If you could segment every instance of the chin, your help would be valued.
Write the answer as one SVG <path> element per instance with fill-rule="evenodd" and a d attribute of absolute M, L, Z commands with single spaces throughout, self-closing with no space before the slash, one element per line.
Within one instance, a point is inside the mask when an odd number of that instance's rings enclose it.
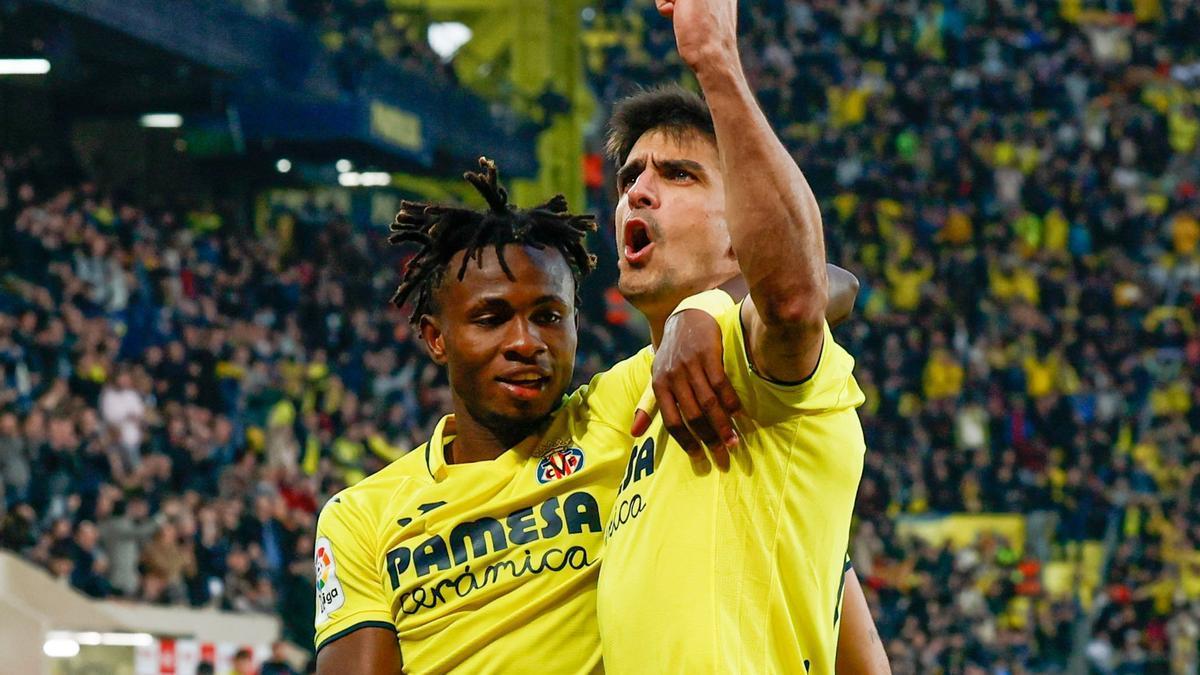
<path fill-rule="evenodd" d="M 561 394 L 557 396 L 549 396 L 530 401 L 514 401 L 503 410 L 496 410 L 492 416 L 500 423 L 517 426 L 535 425 L 540 423 L 554 412 L 562 398 Z"/>
<path fill-rule="evenodd" d="M 652 297 L 658 293 L 660 284 L 656 283 L 656 277 L 647 269 L 637 269 L 627 268 L 621 271 L 618 280 L 618 290 L 628 299 L 644 297 Z"/>

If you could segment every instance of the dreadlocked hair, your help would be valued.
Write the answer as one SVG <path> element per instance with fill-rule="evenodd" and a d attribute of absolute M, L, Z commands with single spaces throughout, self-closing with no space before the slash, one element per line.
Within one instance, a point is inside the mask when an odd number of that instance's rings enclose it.
<path fill-rule="evenodd" d="M 588 214 L 570 215 L 565 197 L 561 193 L 543 204 L 527 210 L 519 209 L 509 203 L 507 191 L 498 184 L 498 170 L 494 162 L 482 156 L 479 160 L 480 172 L 466 172 L 464 176 L 486 200 L 489 208 L 484 211 L 404 200 L 391 226 L 388 240 L 391 245 L 418 244 L 418 250 L 407 266 L 401 282 L 390 301 L 399 308 L 414 299 L 411 322 L 417 324 L 422 316 L 435 310 L 434 294 L 441 282 L 452 258 L 458 251 L 465 251 L 456 279 L 462 280 L 472 259 L 482 268 L 484 248 L 491 246 L 495 249 L 500 266 L 510 280 L 516 280 L 504 257 L 504 247 L 509 244 L 521 244 L 541 250 L 549 246 L 559 251 L 567 261 L 575 281 L 577 306 L 579 301 L 578 290 L 580 279 L 594 269 L 596 258 L 585 249 L 586 234 L 597 229 L 595 217 Z"/>

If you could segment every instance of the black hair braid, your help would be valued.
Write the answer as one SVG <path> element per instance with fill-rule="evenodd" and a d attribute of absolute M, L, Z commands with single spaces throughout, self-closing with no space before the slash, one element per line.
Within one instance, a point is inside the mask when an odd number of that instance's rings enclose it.
<path fill-rule="evenodd" d="M 541 249 L 552 246 L 563 255 L 571 270 L 578 290 L 579 280 L 594 269 L 595 257 L 587 252 L 585 237 L 597 227 L 594 216 L 586 214 L 570 214 L 565 197 L 561 193 L 543 204 L 528 210 L 519 209 L 508 203 L 508 192 L 499 184 L 497 166 L 482 156 L 479 161 L 481 172 L 468 172 L 463 175 L 484 198 L 488 205 L 487 211 L 404 200 L 390 228 L 389 243 L 393 245 L 416 244 L 418 250 L 408 264 L 391 302 L 399 308 L 413 300 L 412 322 L 417 323 L 422 315 L 436 310 L 434 295 L 455 253 L 466 251 L 456 277 L 462 281 L 470 260 L 475 259 L 478 266 L 482 268 L 484 248 L 494 247 L 501 268 L 509 279 L 516 280 L 503 255 L 504 246 L 515 243 Z"/>

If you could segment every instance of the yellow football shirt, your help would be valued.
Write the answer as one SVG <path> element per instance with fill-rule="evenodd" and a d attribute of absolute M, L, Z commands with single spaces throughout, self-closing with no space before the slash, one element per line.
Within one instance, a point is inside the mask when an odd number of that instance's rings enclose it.
<path fill-rule="evenodd" d="M 738 304 L 717 317 L 723 333 L 725 369 L 746 411 L 735 420 L 741 443 L 732 454 L 730 471 L 719 471 L 705 459 L 694 463 L 667 434 L 658 415 L 646 435 L 635 441 L 606 530 L 606 550 L 599 583 L 598 609 L 605 667 L 611 673 L 833 673 L 850 521 L 866 448 L 856 409 L 865 399 L 852 374 L 854 359 L 835 343 L 826 325 L 821 356 L 813 376 L 802 384 L 787 386 L 768 382 L 754 372 L 748 359 Z"/>
<path fill-rule="evenodd" d="M 316 589 L 316 648 L 362 627 L 395 629 L 406 672 L 547 673 L 585 673 L 601 671 L 595 595 L 605 521 L 612 507 L 632 438 L 629 429 L 634 405 L 649 379 L 651 356 L 649 347 L 594 379 L 564 400 L 539 441 L 529 440 L 489 462 L 448 465 L 443 450 L 455 432 L 452 415 L 439 422 L 429 442 L 331 499 L 321 511 L 315 545 Z"/>

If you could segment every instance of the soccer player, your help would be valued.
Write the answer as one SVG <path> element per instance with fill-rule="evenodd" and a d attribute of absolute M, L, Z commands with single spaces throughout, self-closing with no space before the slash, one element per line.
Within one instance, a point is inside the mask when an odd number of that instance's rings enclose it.
<path fill-rule="evenodd" d="M 433 358 L 448 368 L 455 412 L 438 423 L 430 442 L 333 498 L 321 511 L 316 544 L 318 672 L 325 673 L 376 673 L 450 671 L 585 673 L 601 669 L 595 595 L 604 519 L 611 510 L 632 440 L 628 429 L 637 397 L 649 381 L 651 354 L 649 348 L 595 377 L 588 386 L 563 399 L 574 361 L 576 284 L 592 263 L 581 242 L 592 220 L 567 214 L 561 197 L 529 212 L 513 209 L 497 184 L 494 166 L 485 164 L 486 173 L 468 175 L 490 204 L 487 212 L 406 203 L 393 226 L 393 240 L 421 245 L 393 301 L 414 300 L 414 319 Z M 660 355 L 675 350 L 670 338 L 660 345 Z"/>
<path fill-rule="evenodd" d="M 834 672 L 847 567 L 845 558 L 852 508 L 862 467 L 864 442 L 855 409 L 864 399 L 852 375 L 853 359 L 833 341 L 823 315 L 828 289 L 820 209 L 804 178 L 756 105 L 737 56 L 736 0 L 657 0 L 659 12 L 673 20 L 679 54 L 696 75 L 709 104 L 678 89 L 646 92 L 620 104 L 614 113 L 608 148 L 619 164 L 617 221 L 621 291 L 649 318 L 655 342 L 682 332 L 678 320 L 696 310 L 672 314 L 684 298 L 742 276 L 750 296 L 740 303 L 719 291 L 709 292 L 707 306 L 725 343 L 722 364 L 729 387 L 704 369 L 703 359 L 656 358 L 654 385 L 662 410 L 632 452 L 609 523 L 599 591 L 599 611 L 605 666 L 611 672 Z M 888 671 L 857 584 L 845 609 L 854 611 L 861 641 L 844 659 L 865 671 Z M 722 405 L 745 412 L 732 425 L 709 413 Z M 711 449 L 716 470 L 689 428 Z M 683 343 L 702 338 L 693 322 Z M 673 437 L 689 454 L 672 450 Z"/>
<path fill-rule="evenodd" d="M 590 217 L 569 215 L 562 197 L 525 212 L 509 206 L 493 165 L 481 161 L 486 172 L 467 175 L 491 207 L 486 212 L 405 203 L 393 226 L 392 242 L 420 245 L 393 300 L 398 306 L 413 299 L 413 320 L 434 361 L 447 367 L 455 413 L 440 420 L 428 443 L 339 494 L 321 510 L 315 547 L 317 599 L 316 634 L 319 674 L 472 671 L 593 673 L 600 668 L 595 592 L 604 518 L 610 510 L 631 439 L 627 428 L 640 390 L 650 380 L 648 349 L 611 369 L 563 400 L 573 373 L 576 344 L 577 284 L 594 265 L 584 246 L 585 233 L 596 226 Z"/>

